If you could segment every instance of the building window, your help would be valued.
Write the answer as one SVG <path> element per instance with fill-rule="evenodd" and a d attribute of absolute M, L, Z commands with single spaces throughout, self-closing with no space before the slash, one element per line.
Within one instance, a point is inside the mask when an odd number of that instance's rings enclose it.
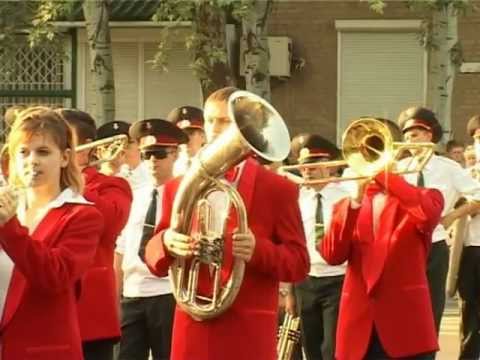
<path fill-rule="evenodd" d="M 200 84 L 189 67 L 190 57 L 182 42 L 174 43 L 169 54 L 168 72 L 163 73 L 153 69 L 148 60 L 152 60 L 156 50 L 160 29 L 120 28 L 111 30 L 115 85 L 116 119 L 131 122 L 141 119 L 150 118 L 165 118 L 169 111 L 178 106 L 187 105 L 202 107 L 203 100 Z M 93 112 L 95 101 L 93 80 L 89 70 L 88 49 L 84 29 L 80 29 L 78 38 L 79 50 L 78 72 L 79 76 L 79 107 L 89 112 Z"/>
<path fill-rule="evenodd" d="M 426 79 L 427 69 L 427 57 L 426 52 L 419 42 L 420 21 L 414 20 L 402 20 L 362 21 L 347 20 L 335 22 L 338 35 L 337 136 L 338 141 L 351 120 L 364 116 L 374 116 L 396 120 L 400 112 L 407 107 L 425 104 L 427 83 Z"/>

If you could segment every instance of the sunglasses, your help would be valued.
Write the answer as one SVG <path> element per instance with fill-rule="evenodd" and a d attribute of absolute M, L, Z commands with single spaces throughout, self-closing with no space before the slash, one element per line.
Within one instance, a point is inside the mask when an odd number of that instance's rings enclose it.
<path fill-rule="evenodd" d="M 152 158 L 150 157 L 153 157 L 157 160 L 165 159 L 169 154 L 172 154 L 176 152 L 176 150 L 170 150 L 159 148 L 160 149 L 146 150 L 142 150 L 141 153 L 141 159 L 144 160 L 148 160 Z"/>

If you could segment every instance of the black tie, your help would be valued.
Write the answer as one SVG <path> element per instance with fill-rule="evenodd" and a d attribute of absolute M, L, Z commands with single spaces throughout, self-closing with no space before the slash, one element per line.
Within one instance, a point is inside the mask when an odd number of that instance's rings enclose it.
<path fill-rule="evenodd" d="M 143 228 L 142 236 L 140 244 L 138 253 L 141 259 L 144 260 L 145 252 L 145 248 L 147 244 L 149 239 L 153 236 L 156 221 L 157 199 L 158 192 L 157 189 L 153 189 L 151 197 L 151 201 L 148 208 Z"/>
<path fill-rule="evenodd" d="M 425 186 L 424 179 L 423 171 L 420 171 L 417 179 L 417 186 L 419 187 L 423 187 Z"/>
<path fill-rule="evenodd" d="M 318 243 L 323 238 L 324 234 L 324 223 L 323 219 L 322 200 L 322 195 L 319 193 L 316 194 L 317 201 L 317 205 L 315 215 L 315 233 L 316 243 Z"/>
<path fill-rule="evenodd" d="M 316 209 L 315 218 L 317 224 L 323 224 L 323 220 L 322 201 L 322 195 L 319 193 L 316 194 L 317 201 L 317 205 Z"/>

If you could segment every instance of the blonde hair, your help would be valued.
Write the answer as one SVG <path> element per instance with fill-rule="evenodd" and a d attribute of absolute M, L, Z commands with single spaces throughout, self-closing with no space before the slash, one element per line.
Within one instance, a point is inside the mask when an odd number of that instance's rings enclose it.
<path fill-rule="evenodd" d="M 7 140 L 8 148 L 8 155 L 11 160 L 9 163 L 9 183 L 15 186 L 21 185 L 20 180 L 14 166 L 15 152 L 20 142 L 25 139 L 31 139 L 35 134 L 48 135 L 57 146 L 62 153 L 67 149 L 71 150 L 68 156 L 68 162 L 65 168 L 61 168 L 60 182 L 60 186 L 62 190 L 69 187 L 79 194 L 83 193 L 83 178 L 76 162 L 75 151 L 76 144 L 72 130 L 60 114 L 56 113 L 53 109 L 41 106 L 37 106 L 28 108 L 19 112 L 9 135 Z"/>

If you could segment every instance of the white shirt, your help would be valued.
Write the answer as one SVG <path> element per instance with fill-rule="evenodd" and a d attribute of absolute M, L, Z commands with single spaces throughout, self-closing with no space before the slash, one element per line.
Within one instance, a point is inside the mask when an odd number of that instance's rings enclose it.
<path fill-rule="evenodd" d="M 466 234 L 466 236 L 464 240 L 464 246 L 480 246 L 480 214 L 473 217 L 469 217 L 466 223 L 467 229 L 465 236 Z"/>
<path fill-rule="evenodd" d="M 122 266 L 123 274 L 123 296 L 128 297 L 148 297 L 166 294 L 173 292 L 168 277 L 164 277 L 160 278 L 152 274 L 138 255 L 139 248 L 142 236 L 144 224 L 151 198 L 154 187 L 151 185 L 146 185 L 133 191 L 133 199 L 129 218 L 127 223 L 121 234 L 117 239 L 115 251 L 123 256 Z M 164 185 L 157 187 L 157 200 L 156 225 L 159 221 L 162 213 L 162 202 Z"/>
<path fill-rule="evenodd" d="M 433 188 L 438 190 L 442 193 L 444 200 L 444 207 L 442 212 L 442 216 L 446 215 L 454 209 L 454 205 L 461 196 L 465 196 L 468 200 L 480 200 L 480 182 L 477 181 L 456 162 L 452 160 L 442 156 L 433 155 L 423 170 L 424 184 L 425 188 Z M 432 238 L 432 243 L 448 239 L 448 233 L 442 224 L 438 224 L 433 233 Z M 418 173 L 404 175 L 405 179 L 411 184 L 416 185 L 417 183 Z M 400 162 L 407 161 L 409 159 L 405 159 Z"/>
<path fill-rule="evenodd" d="M 151 184 L 151 177 L 148 170 L 147 166 L 144 161 L 141 161 L 138 166 L 134 169 L 129 168 L 128 164 L 122 165 L 120 171 L 118 175 L 119 176 L 127 180 L 131 187 L 132 191 L 137 189 L 142 188 Z"/>
<path fill-rule="evenodd" d="M 480 246 L 480 214 L 474 216 L 469 216 L 466 223 L 467 228 L 465 233 L 464 246 Z M 464 170 L 470 174 L 477 169 L 474 168 L 468 168 Z M 478 179 L 474 176 L 472 177 L 478 181 Z"/>
<path fill-rule="evenodd" d="M 42 219 L 47 215 L 48 211 L 54 208 L 59 208 L 66 203 L 70 203 L 91 204 L 80 195 L 76 193 L 70 188 L 65 188 L 56 198 L 51 201 L 42 209 L 38 212 L 36 217 L 29 228 L 29 233 L 31 235 Z M 5 251 L 0 250 L 0 314 L 3 314 L 4 307 L 14 265 L 12 260 L 8 256 Z M 20 197 L 17 209 L 17 217 L 21 225 L 26 226 L 26 202 L 24 197 Z"/>
<path fill-rule="evenodd" d="M 346 263 L 338 266 L 329 266 L 316 249 L 316 245 L 317 241 L 315 231 L 317 202 L 317 193 L 314 189 L 307 187 L 301 187 L 299 197 L 299 202 L 307 243 L 307 249 L 309 253 L 311 265 L 309 275 L 317 277 L 335 276 L 344 274 L 346 270 Z M 330 183 L 318 192 L 322 195 L 322 210 L 325 232 L 330 225 L 334 204 L 349 195 L 342 185 L 337 183 Z"/>
<path fill-rule="evenodd" d="M 180 151 L 180 152 L 177 159 L 174 164 L 173 173 L 175 177 L 184 175 L 189 168 L 192 160 L 189 157 L 186 151 Z"/>

